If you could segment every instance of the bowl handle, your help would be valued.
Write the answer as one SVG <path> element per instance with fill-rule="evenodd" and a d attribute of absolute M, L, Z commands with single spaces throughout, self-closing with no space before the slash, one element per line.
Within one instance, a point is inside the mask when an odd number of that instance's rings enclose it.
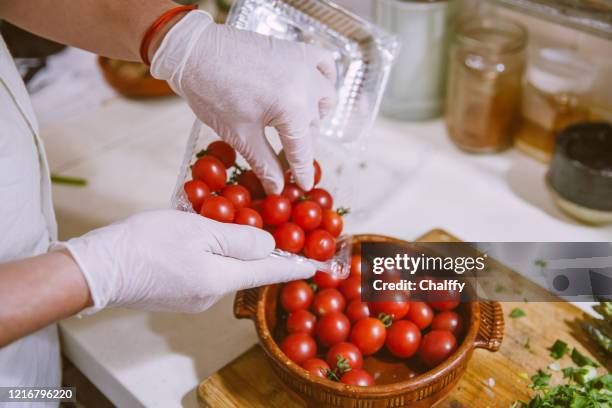
<path fill-rule="evenodd" d="M 234 304 L 234 314 L 236 318 L 241 319 L 254 319 L 256 315 L 257 300 L 259 292 L 259 288 L 251 288 L 249 289 L 241 290 L 237 292 L 235 297 Z"/>
<path fill-rule="evenodd" d="M 504 320 L 502 307 L 499 302 L 493 301 L 480 301 L 480 322 L 478 334 L 474 342 L 474 347 L 486 349 L 490 351 L 496 351 L 500 348 L 503 337 L 504 327 Z"/>

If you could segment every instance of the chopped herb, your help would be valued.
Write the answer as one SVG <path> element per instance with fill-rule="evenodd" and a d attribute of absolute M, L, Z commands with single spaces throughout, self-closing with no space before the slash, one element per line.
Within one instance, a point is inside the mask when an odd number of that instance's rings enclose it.
<path fill-rule="evenodd" d="M 571 356 L 572 361 L 580 367 L 586 366 L 588 365 L 589 366 L 598 367 L 599 365 L 593 361 L 593 360 L 579 352 L 575 347 L 572 351 Z"/>
<path fill-rule="evenodd" d="M 510 318 L 518 318 L 526 316 L 526 314 L 522 309 L 518 308 L 514 308 L 509 315 Z"/>
<path fill-rule="evenodd" d="M 548 386 L 551 376 L 552 375 L 545 372 L 540 369 L 536 374 L 531 377 L 532 382 L 533 383 L 528 386 L 534 390 L 538 390 L 546 388 Z"/>
<path fill-rule="evenodd" d="M 564 379 L 565 378 L 568 378 L 577 383 L 584 385 L 589 381 L 597 377 L 597 371 L 595 367 L 591 366 L 586 366 L 578 368 L 570 367 L 562 369 Z"/>
<path fill-rule="evenodd" d="M 495 288 L 495 292 L 498 293 L 502 292 L 506 289 L 505 288 L 502 284 L 497 284 Z"/>
<path fill-rule="evenodd" d="M 60 184 L 76 186 L 83 186 L 87 185 L 87 181 L 85 178 L 81 178 L 65 176 L 55 174 L 51 174 L 50 179 L 51 177 L 51 182 L 55 184 Z"/>
<path fill-rule="evenodd" d="M 531 349 L 530 344 L 530 337 L 527 337 L 527 338 L 523 346 L 524 348 L 529 350 Z"/>
<path fill-rule="evenodd" d="M 530 380 L 529 379 L 528 373 L 524 372 L 520 372 L 522 373 L 518 373 L 518 375 L 521 379 L 522 378 L 526 380 Z"/>
<path fill-rule="evenodd" d="M 556 340 L 555 343 L 548 349 L 551 351 L 550 356 L 556 360 L 562 358 L 564 355 L 569 353 L 569 349 L 568 344 L 560 340 Z"/>
<path fill-rule="evenodd" d="M 542 268 L 546 268 L 547 264 L 548 263 L 544 260 L 539 259 L 534 261 L 535 266 Z"/>

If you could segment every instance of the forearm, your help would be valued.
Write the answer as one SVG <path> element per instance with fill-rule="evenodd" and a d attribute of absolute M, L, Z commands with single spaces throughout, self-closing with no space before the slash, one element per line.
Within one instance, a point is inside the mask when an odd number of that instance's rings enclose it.
<path fill-rule="evenodd" d="M 104 56 L 126 60 L 140 60 L 139 47 L 143 36 L 149 26 L 162 14 L 167 10 L 178 5 L 170 0 L 83 0 L 76 1 L 66 0 L 30 0 L 26 1 L 0 0 L 0 19 L 4 19 L 26 30 L 46 38 L 62 43 L 91 51 Z M 151 49 L 154 50 L 162 39 L 165 32 L 173 24 L 168 24 L 165 30 L 159 33 L 152 43 Z M 179 14 L 174 21 L 181 19 Z"/>
<path fill-rule="evenodd" d="M 0 264 L 0 348 L 21 337 L 36 331 L 56 321 L 74 314 L 91 305 L 91 301 L 88 287 L 83 275 L 73 258 L 67 252 L 59 251 L 8 263 Z"/>

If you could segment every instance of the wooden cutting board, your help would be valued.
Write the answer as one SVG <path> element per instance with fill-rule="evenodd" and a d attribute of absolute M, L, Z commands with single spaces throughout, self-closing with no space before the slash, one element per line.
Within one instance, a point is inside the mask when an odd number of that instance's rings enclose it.
<path fill-rule="evenodd" d="M 527 387 L 530 382 L 525 376 L 534 374 L 539 368 L 545 368 L 553 361 L 547 350 L 558 338 L 597 360 L 596 346 L 584 333 L 576 323 L 578 319 L 589 318 L 581 310 L 566 302 L 553 302 L 510 302 L 502 303 L 506 323 L 503 343 L 499 351 L 494 353 L 481 349 L 475 350 L 468 369 L 453 391 L 436 406 L 447 408 L 508 408 L 512 402 L 518 399 L 527 400 L 531 392 Z M 279 408 L 304 407 L 302 400 L 279 381 L 270 367 L 263 350 L 257 344 L 199 385 L 198 398 L 201 407 L 227 407 L 234 408 L 253 407 Z M 510 290 L 529 287 L 533 290 L 540 290 L 520 275 L 508 269 L 503 285 Z M 418 239 L 423 242 L 451 242 L 459 239 L 441 230 L 434 230 Z M 507 316 L 514 307 L 521 308 L 527 316 L 513 319 Z M 562 368 L 573 364 L 568 356 L 559 361 Z M 612 361 L 603 362 L 600 357 L 599 362 L 611 369 Z"/>

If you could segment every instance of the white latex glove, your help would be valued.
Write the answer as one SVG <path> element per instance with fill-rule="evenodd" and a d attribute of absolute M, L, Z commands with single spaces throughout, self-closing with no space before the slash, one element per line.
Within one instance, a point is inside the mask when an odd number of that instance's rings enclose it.
<path fill-rule="evenodd" d="M 313 139 L 319 132 L 319 121 L 335 104 L 336 67 L 332 56 L 328 51 L 306 44 L 280 40 L 224 25 L 215 24 L 207 13 L 193 10 L 180 20 L 167 34 L 152 59 L 151 72 L 154 77 L 167 80 L 174 91 L 185 98 L 199 119 L 242 154 L 259 178 L 267 193 L 280 193 L 284 183 L 281 165 L 264 134 L 264 127 L 271 126 L 277 130 L 289 164 L 298 184 L 307 191 L 313 187 Z"/>
<path fill-rule="evenodd" d="M 85 313 L 96 311 L 109 306 L 122 306 L 153 310 L 192 312 L 204 311 L 225 294 L 241 289 L 296 279 L 308 278 L 314 274 L 314 267 L 308 263 L 268 257 L 275 246 L 272 236 L 264 230 L 240 225 L 220 223 L 195 214 L 171 210 L 155 210 L 137 214 L 117 223 L 93 231 L 63 243 L 56 243 L 52 249 L 67 249 L 77 262 L 86 279 L 95 306 Z"/>

